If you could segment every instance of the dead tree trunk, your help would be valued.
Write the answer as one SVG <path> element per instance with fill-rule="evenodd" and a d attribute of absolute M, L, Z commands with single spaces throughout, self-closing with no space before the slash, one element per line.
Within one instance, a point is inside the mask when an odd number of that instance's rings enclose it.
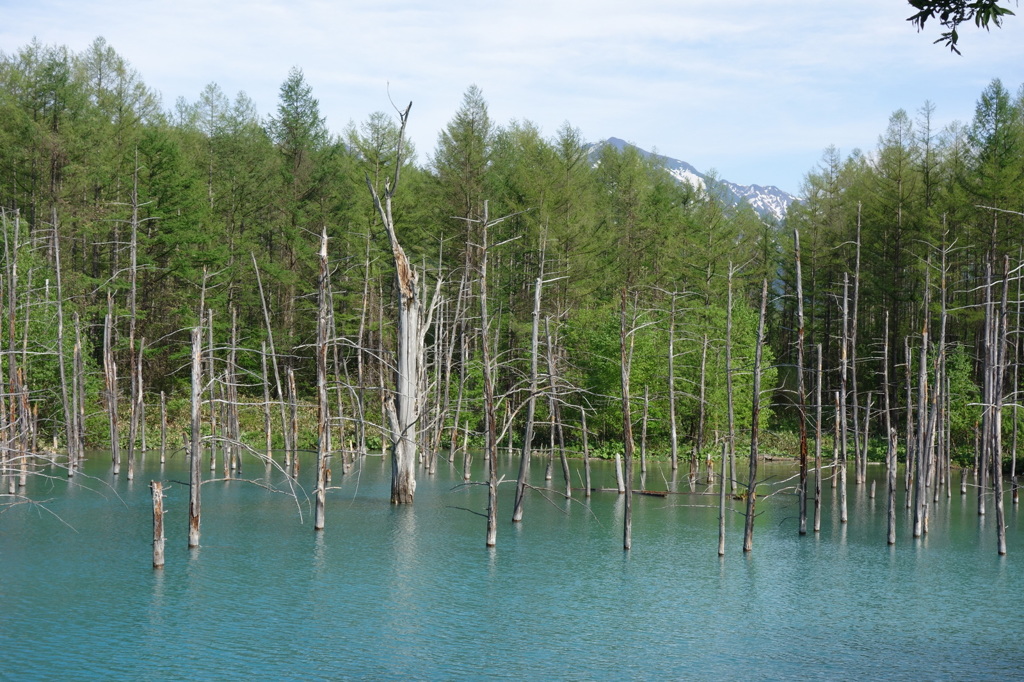
<path fill-rule="evenodd" d="M 704 444 L 707 406 L 706 395 L 707 384 L 706 377 L 708 344 L 709 340 L 705 331 L 702 342 L 701 359 L 699 371 L 698 418 L 697 431 L 692 450 L 690 470 L 690 487 L 693 491 L 699 478 L 700 454 Z"/>
<path fill-rule="evenodd" d="M 202 326 L 201 324 L 192 331 L 191 419 L 189 513 L 188 548 L 199 547 L 200 532 L 201 484 L 201 455 L 200 451 L 201 437 L 200 405 L 202 390 Z"/>
<path fill-rule="evenodd" d="M 897 444 L 897 431 L 895 427 L 890 427 L 888 431 L 887 466 L 888 499 L 887 504 L 887 545 L 894 545 L 896 541 L 896 513 L 895 508 L 896 504 L 897 470 L 896 456 Z"/>
<path fill-rule="evenodd" d="M 848 441 L 848 431 L 847 424 L 849 329 L 848 290 L 849 286 L 848 275 L 844 273 L 842 312 L 842 337 L 840 351 L 840 411 L 839 415 L 841 436 L 839 447 L 838 486 L 840 513 L 840 523 L 846 523 L 848 518 L 847 497 Z"/>
<path fill-rule="evenodd" d="M 719 536 L 718 553 L 722 557 L 725 553 L 725 513 L 726 491 L 726 468 L 728 449 L 728 444 L 723 442 L 722 449 L 721 474 L 719 484 Z"/>
<path fill-rule="evenodd" d="M 761 303 L 755 353 L 755 361 L 753 371 L 750 467 L 747 495 L 746 513 L 743 551 L 749 553 L 752 549 L 755 513 L 756 487 L 760 407 L 761 366 L 764 342 L 768 284 L 765 278 L 762 285 Z"/>
<path fill-rule="evenodd" d="M 585 497 L 590 497 L 592 493 L 592 488 L 591 469 L 589 451 L 588 436 L 586 418 L 586 407 L 581 405 L 580 409 L 581 423 L 581 429 L 583 452 L 585 484 Z"/>
<path fill-rule="evenodd" d="M 675 347 L 674 342 L 676 315 L 676 297 L 674 292 L 671 298 L 671 311 L 668 334 L 668 387 L 669 409 L 670 452 L 671 468 L 674 473 L 678 468 L 678 441 L 675 378 Z"/>
<path fill-rule="evenodd" d="M 67 432 L 66 441 L 68 455 L 67 476 L 72 477 L 76 468 L 80 455 L 80 446 L 77 437 L 80 431 L 77 420 L 77 375 L 72 368 L 72 389 L 69 395 L 64 344 L 64 328 L 63 295 L 59 238 L 56 206 L 52 210 L 53 248 L 55 265 L 57 316 L 57 341 L 61 394 Z M 75 358 L 80 357 L 80 347 L 76 339 Z"/>
<path fill-rule="evenodd" d="M 329 311 L 328 302 L 328 284 L 327 231 L 324 225 L 321 235 L 319 256 L 318 313 L 316 352 L 318 408 L 316 481 L 315 494 L 314 531 L 324 530 L 325 514 L 326 480 L 330 453 L 330 433 L 328 425 L 327 352 Z"/>
<path fill-rule="evenodd" d="M 118 415 L 117 374 L 117 370 L 113 350 L 113 301 L 112 294 L 108 291 L 108 311 L 105 319 L 104 338 L 104 369 L 111 453 L 114 475 L 118 475 L 120 471 L 120 449 Z"/>
<path fill-rule="evenodd" d="M 208 322 L 206 330 L 207 336 L 207 361 L 208 365 L 207 374 L 209 378 L 209 415 L 211 440 L 209 444 L 210 450 L 210 472 L 216 471 L 217 444 L 218 440 L 217 397 L 218 385 L 215 367 L 215 359 L 213 333 L 214 326 L 212 309 L 207 309 Z"/>
<path fill-rule="evenodd" d="M 895 497 L 897 481 L 897 432 L 891 417 L 889 370 L 889 316 L 887 311 L 885 318 L 885 326 L 883 338 L 883 405 L 885 425 L 888 446 L 886 456 L 886 476 L 888 488 L 887 509 L 887 519 L 888 523 L 887 536 L 887 543 L 891 545 L 895 544 L 896 535 L 895 524 Z"/>
<path fill-rule="evenodd" d="M 165 546 L 163 498 L 163 484 L 159 481 L 151 481 L 150 485 L 152 496 L 153 524 L 153 568 L 162 568 L 165 564 Z"/>
<path fill-rule="evenodd" d="M 531 336 L 531 372 L 527 400 L 523 441 L 512 521 L 521 522 L 523 514 L 523 502 L 529 468 L 534 428 L 536 397 L 538 388 L 539 364 L 539 325 L 543 270 L 543 258 L 541 264 L 541 273 L 535 281 L 533 314 Z"/>
<path fill-rule="evenodd" d="M 820 532 L 821 508 L 821 491 L 822 444 L 823 382 L 822 343 L 817 343 L 816 347 L 817 355 L 816 388 L 816 417 L 815 450 L 815 461 L 814 465 L 815 473 L 814 510 L 813 528 L 815 532 Z"/>
<path fill-rule="evenodd" d="M 733 296 L 733 276 L 735 271 L 733 265 L 730 261 L 728 275 L 728 284 L 726 322 L 725 358 L 728 435 L 730 469 L 731 493 L 736 494 L 738 487 L 738 476 L 736 468 L 736 434 L 734 397 L 732 371 L 732 318 Z"/>
<path fill-rule="evenodd" d="M 284 392 L 280 374 L 269 311 L 266 301 L 258 265 L 254 253 L 250 253 L 260 296 L 263 315 L 267 332 L 271 363 L 273 369 L 277 394 L 286 459 L 285 463 L 286 467 L 290 464 L 290 455 L 292 446 L 289 440 L 289 431 L 285 411 Z M 266 350 L 264 346 L 263 357 L 266 358 Z M 268 444 L 267 453 L 270 457 L 270 449 Z M 268 375 L 264 366 L 264 377 Z M 269 434 L 269 427 L 266 432 Z"/>
<path fill-rule="evenodd" d="M 164 464 L 166 459 L 167 433 L 167 415 L 166 396 L 164 391 L 160 391 L 160 464 Z"/>
<path fill-rule="evenodd" d="M 398 239 L 392 214 L 392 201 L 399 182 L 405 129 L 412 103 L 400 115 L 400 128 L 396 154 L 395 169 L 392 181 L 386 184 L 382 198 L 367 176 L 366 182 L 389 239 L 396 271 L 398 296 L 398 350 L 395 392 L 385 404 L 390 426 L 392 445 L 392 479 L 391 500 L 392 504 L 409 504 L 413 502 L 416 484 L 415 473 L 418 440 L 417 433 L 421 400 L 418 361 L 420 355 L 422 303 L 419 298 L 417 287 L 418 275 L 410 263 Z"/>
<path fill-rule="evenodd" d="M 494 369 L 490 358 L 491 351 L 490 347 L 487 269 L 488 265 L 488 229 L 491 225 L 488 218 L 488 205 L 485 200 L 482 227 L 482 237 L 483 241 L 480 270 L 481 347 L 483 364 L 485 427 L 485 459 L 487 463 L 488 477 L 487 485 L 488 491 L 486 540 L 486 547 L 493 547 L 496 543 L 497 509 L 497 454 L 496 421 L 494 398 Z"/>
<path fill-rule="evenodd" d="M 138 208 L 138 152 L 136 149 L 136 163 L 133 175 L 133 186 L 131 192 L 131 203 L 132 211 L 130 223 L 131 230 L 130 235 L 129 296 L 128 304 L 129 310 L 129 327 L 128 354 L 131 391 L 129 409 L 129 419 L 127 480 L 134 480 L 136 444 L 139 429 L 141 398 L 141 377 L 138 371 L 136 340 L 137 317 L 138 229 L 139 225 Z"/>
<path fill-rule="evenodd" d="M 799 231 L 794 229 L 794 244 L 796 275 L 796 291 L 798 318 L 797 325 L 798 329 L 797 338 L 797 396 L 798 402 L 800 447 L 799 452 L 800 468 L 798 490 L 798 500 L 799 514 L 798 531 L 801 536 L 807 533 L 807 511 L 806 507 L 807 489 L 807 454 L 806 394 L 804 382 L 804 349 L 805 329 L 802 280 L 801 255 L 799 237 Z"/>
<path fill-rule="evenodd" d="M 632 513 L 632 497 L 633 485 L 632 476 L 633 442 L 630 402 L 630 376 L 633 341 L 633 325 L 627 326 L 626 314 L 627 308 L 627 290 L 623 288 L 621 294 L 620 329 L 620 370 L 621 396 L 623 416 L 623 441 L 625 464 L 625 507 L 623 533 L 623 545 L 625 550 L 631 549 Z"/>
<path fill-rule="evenodd" d="M 555 350 L 556 343 L 550 329 L 550 319 L 545 317 L 545 330 L 550 402 L 550 407 L 552 446 L 557 442 L 565 487 L 565 497 L 571 497 L 571 472 L 566 452 L 560 402 L 557 389 L 558 379 Z"/>
<path fill-rule="evenodd" d="M 859 421 L 860 416 L 859 407 L 859 397 L 857 385 L 857 336 L 859 301 L 861 248 L 861 205 L 858 201 L 857 216 L 856 249 L 853 289 L 852 316 L 850 322 L 848 335 L 850 366 L 850 389 L 849 398 L 852 402 L 852 408 L 855 462 L 855 484 L 860 485 L 866 482 L 866 466 L 867 444 L 863 443 L 863 452 L 861 448 Z"/>
<path fill-rule="evenodd" d="M 287 391 L 289 412 L 289 423 L 287 431 L 288 435 L 286 439 L 290 446 L 291 470 L 292 477 L 297 479 L 299 475 L 300 464 L 298 453 L 298 396 L 293 366 L 286 367 L 286 379 L 288 387 Z"/>
<path fill-rule="evenodd" d="M 915 538 L 924 534 L 926 525 L 927 487 L 929 466 L 928 409 L 928 395 L 929 391 L 928 380 L 927 357 L 929 338 L 928 314 L 929 302 L 929 291 L 926 277 L 926 283 L 922 329 L 922 345 L 919 363 L 918 392 L 918 411 L 917 462 L 915 482 L 913 534 Z"/>

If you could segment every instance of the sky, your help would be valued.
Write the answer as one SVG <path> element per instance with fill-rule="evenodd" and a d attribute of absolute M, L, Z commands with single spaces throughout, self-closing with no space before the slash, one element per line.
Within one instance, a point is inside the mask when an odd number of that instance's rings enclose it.
<path fill-rule="evenodd" d="M 914 118 L 927 100 L 934 103 L 937 128 L 957 120 L 969 123 L 982 90 L 996 77 L 1013 93 L 1024 83 L 1024 16 L 1007 18 L 1002 29 L 962 28 L 959 57 L 938 43 L 939 25 L 930 25 L 920 34 L 905 19 L 914 11 L 905 0 L 588 0 L 437 0 L 433 2 L 325 0 L 0 0 L 0 51 L 10 55 L 35 40 L 81 53 L 100 35 L 128 62 L 170 111 L 180 97 L 194 102 L 206 84 L 217 83 L 229 98 L 244 90 L 264 117 L 275 113 L 279 90 L 292 67 L 301 68 L 332 133 L 412 101 L 408 131 L 422 164 L 430 161 L 440 131 L 453 118 L 469 85 L 480 87 L 496 125 L 530 120 L 551 138 L 566 121 L 592 143 L 614 136 L 741 184 L 775 185 L 796 195 L 831 144 L 844 156 L 854 150 L 873 151 L 893 112 L 902 108 Z"/>

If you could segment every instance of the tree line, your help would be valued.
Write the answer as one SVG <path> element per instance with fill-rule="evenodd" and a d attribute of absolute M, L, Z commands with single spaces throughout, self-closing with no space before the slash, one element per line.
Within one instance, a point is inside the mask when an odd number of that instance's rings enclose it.
<path fill-rule="evenodd" d="M 418 436 L 428 468 L 440 454 L 493 438 L 510 447 L 611 454 L 632 450 L 631 425 L 641 458 L 652 452 L 688 464 L 692 481 L 751 427 L 754 385 L 761 384 L 758 423 L 786 436 L 806 425 L 812 353 L 798 359 L 798 330 L 808 349 L 821 345 L 824 395 L 842 390 L 842 410 L 864 458 L 884 458 L 886 437 L 865 437 L 870 419 L 913 420 L 930 394 L 916 377 L 921 368 L 946 386 L 942 405 L 951 457 L 970 464 L 984 411 L 992 312 L 1007 295 L 1006 352 L 996 391 L 1012 406 L 1019 390 L 1020 268 L 1024 233 L 1024 89 L 1012 95 L 997 79 L 982 91 L 973 120 L 936 129 L 934 105 L 894 113 L 874 149 L 843 155 L 831 146 L 806 177 L 801 199 L 781 225 L 726 202 L 713 176 L 701 187 L 677 183 L 651 156 L 586 141 L 568 122 L 548 136 L 530 121 L 493 122 L 481 89 L 471 85 L 424 161 L 409 147 L 400 155 L 400 117 L 381 112 L 332 133 L 300 68 L 293 68 L 281 86 L 276 111 L 263 118 L 244 92 L 230 98 L 215 84 L 167 109 L 127 61 L 100 37 L 81 53 L 35 42 L 0 58 L 0 192 L 4 237 L 2 359 L 5 429 L 28 422 L 56 446 L 135 447 L 161 425 L 154 407 L 167 399 L 172 423 L 187 424 L 194 331 L 201 328 L 206 359 L 206 434 L 218 434 L 235 420 L 227 440 L 266 442 L 266 452 L 326 438 L 303 414 L 330 394 L 334 450 L 356 455 L 384 445 L 399 353 L 398 311 L 402 286 L 392 242 L 402 243 L 423 307 Z M 998 428 L 1017 439 L 1017 412 L 1011 408 Z M 252 408 L 239 418 L 216 407 L 231 403 Z M 798 292 L 795 232 L 799 232 L 802 275 Z M 766 347 L 754 373 L 761 323 Z M 795 456 L 792 436 L 773 446 Z"/>

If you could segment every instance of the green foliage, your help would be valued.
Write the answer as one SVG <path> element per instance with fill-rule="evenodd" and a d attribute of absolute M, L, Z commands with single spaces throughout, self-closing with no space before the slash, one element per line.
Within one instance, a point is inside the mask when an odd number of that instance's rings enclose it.
<path fill-rule="evenodd" d="M 983 89 L 972 122 L 934 131 L 928 103 L 915 118 L 897 110 L 871 153 L 826 151 L 783 225 L 761 220 L 746 206 L 731 207 L 713 174 L 701 188 L 677 183 L 653 156 L 629 146 L 591 145 L 568 122 L 549 135 L 529 121 L 493 122 L 481 89 L 469 87 L 424 165 L 407 146 L 393 208 L 400 238 L 430 292 L 439 279 L 441 304 L 427 333 L 429 423 L 453 425 L 455 395 L 464 393 L 459 428 L 482 429 L 479 331 L 480 217 L 508 217 L 490 231 L 490 286 L 500 411 L 515 415 L 508 432 L 521 439 L 533 306 L 533 282 L 544 273 L 540 318 L 551 329 L 554 379 L 567 423 L 586 405 L 595 452 L 611 452 L 621 441 L 619 298 L 624 289 L 630 297 L 632 411 L 638 423 L 649 393 L 649 452 L 665 452 L 669 435 L 668 331 L 673 307 L 677 420 L 683 448 L 712 453 L 727 429 L 725 347 L 728 291 L 733 291 L 732 372 L 739 439 L 749 428 L 753 360 L 761 278 L 771 282 L 762 403 L 777 386 L 779 366 L 793 365 L 796 322 L 793 228 L 800 229 L 806 329 L 805 367 L 813 363 L 815 343 L 823 346 L 826 393 L 837 388 L 843 280 L 856 274 L 858 233 L 861 247 L 856 349 L 860 393 L 881 390 L 880 344 L 888 315 L 889 374 L 893 395 L 903 390 L 903 340 L 916 347 L 924 316 L 937 321 L 945 286 L 955 447 L 966 453 L 973 445 L 978 369 L 966 349 L 979 347 L 983 313 L 975 300 L 990 256 L 1017 260 L 1024 235 L 1024 91 L 1013 95 L 998 80 Z M 54 223 L 60 241 L 67 352 L 74 313 L 83 320 L 92 443 L 105 441 L 97 370 L 108 291 L 114 299 L 114 357 L 126 375 L 130 239 L 134 214 L 138 236 L 138 335 L 147 339 L 144 368 L 148 390 L 180 400 L 188 385 L 188 330 L 199 321 L 200 303 L 214 312 L 213 344 L 221 367 L 236 314 L 243 399 L 262 400 L 260 344 L 268 340 L 264 305 L 281 363 L 294 367 L 309 419 L 319 272 L 315 255 L 321 228 L 329 234 L 333 337 L 329 373 L 354 388 L 342 397 L 349 416 L 362 392 L 369 421 L 380 424 L 380 387 L 390 387 L 394 346 L 394 271 L 367 182 L 379 190 L 394 176 L 399 129 L 392 118 L 379 112 L 335 137 L 328 131 L 311 87 L 298 67 L 287 73 L 273 115 L 264 122 L 244 92 L 230 98 L 213 83 L 167 112 L 129 63 L 101 38 L 80 53 L 35 42 L 0 60 L 0 206 L 6 209 L 8 244 L 1 269 L 6 287 L 15 279 L 13 335 L 3 324 L 3 367 L 23 366 L 46 431 L 58 431 L 63 418 L 56 349 Z M 543 394 L 537 405 L 537 441 L 548 438 L 549 402 Z M 466 341 L 469 356 L 445 368 L 447 350 Z M 541 335 L 541 390 L 548 391 L 547 342 Z M 966 2 L 983 26 L 1003 17 Z M 945 20 L 937 3 L 917 3 L 928 16 Z M 246 430 L 259 439 L 260 423 L 253 414 Z M 932 287 L 932 309 L 921 306 L 926 284 Z M 5 324 L 12 307 L 6 294 L 1 304 Z M 792 446 L 781 434 L 778 449 Z"/>
<path fill-rule="evenodd" d="M 1003 18 L 1015 15 L 1008 7 L 1004 7 L 1002 0 L 978 0 L 971 2 L 964 0 L 907 0 L 918 11 L 907 19 L 919 30 L 923 30 L 926 22 L 933 18 L 937 19 L 943 28 L 949 29 L 933 42 L 938 43 L 942 42 L 954 52 L 960 55 L 960 51 L 957 46 L 959 38 L 958 28 L 961 24 L 973 20 L 976 26 L 987 30 L 992 26 L 1001 27 Z"/>
<path fill-rule="evenodd" d="M 973 372 L 972 361 L 964 345 L 956 344 L 948 353 L 946 362 L 949 385 L 950 409 L 949 415 L 951 436 L 951 451 L 957 455 L 960 461 L 973 461 L 974 437 L 982 416 L 980 387 L 973 380 Z"/>

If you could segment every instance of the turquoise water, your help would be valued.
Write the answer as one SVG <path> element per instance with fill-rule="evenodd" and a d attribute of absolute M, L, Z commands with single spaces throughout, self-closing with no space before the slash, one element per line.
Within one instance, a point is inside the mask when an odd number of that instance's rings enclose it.
<path fill-rule="evenodd" d="M 70 486 L 59 472 L 30 479 L 28 496 L 45 504 L 9 506 L 0 516 L 0 673 L 3 679 L 601 679 L 847 678 L 1002 679 L 1024 675 L 1021 598 L 1024 593 L 1024 539 L 1017 510 L 1007 503 L 1009 555 L 996 556 L 993 512 L 979 520 L 974 496 L 942 498 L 925 540 L 913 541 L 901 493 L 897 546 L 885 545 L 885 495 L 868 500 L 867 486 L 850 486 L 850 523 L 839 525 L 827 483 L 821 533 L 798 537 L 795 498 L 786 494 L 760 500 L 753 553 L 741 552 L 742 515 L 729 514 L 726 557 L 717 556 L 717 496 L 634 497 L 633 550 L 622 551 L 622 497 L 608 491 L 567 502 L 552 494 L 530 493 L 523 524 L 509 523 L 514 483 L 502 486 L 497 548 L 485 548 L 484 486 L 460 486 L 461 476 L 441 465 L 433 478 L 421 474 L 412 509 L 389 505 L 389 465 L 372 457 L 347 476 L 334 476 L 324 533 L 313 533 L 307 502 L 236 480 L 204 485 L 201 547 L 186 550 L 187 487 L 184 463 L 174 460 L 161 468 L 151 455 L 132 484 L 109 476 L 109 460 L 98 453 Z M 149 479 L 167 480 L 165 569 L 152 570 Z M 643 487 L 666 490 L 668 473 L 654 468 Z M 595 465 L 595 486 L 612 486 L 612 468 Z M 305 464 L 299 483 L 311 490 L 312 462 Z M 533 462 L 534 484 L 542 485 L 543 464 Z M 778 465 L 767 473 L 783 479 L 789 470 Z M 503 474 L 515 476 L 511 460 L 503 460 Z M 247 476 L 263 476 L 264 470 L 248 464 Z"/>

